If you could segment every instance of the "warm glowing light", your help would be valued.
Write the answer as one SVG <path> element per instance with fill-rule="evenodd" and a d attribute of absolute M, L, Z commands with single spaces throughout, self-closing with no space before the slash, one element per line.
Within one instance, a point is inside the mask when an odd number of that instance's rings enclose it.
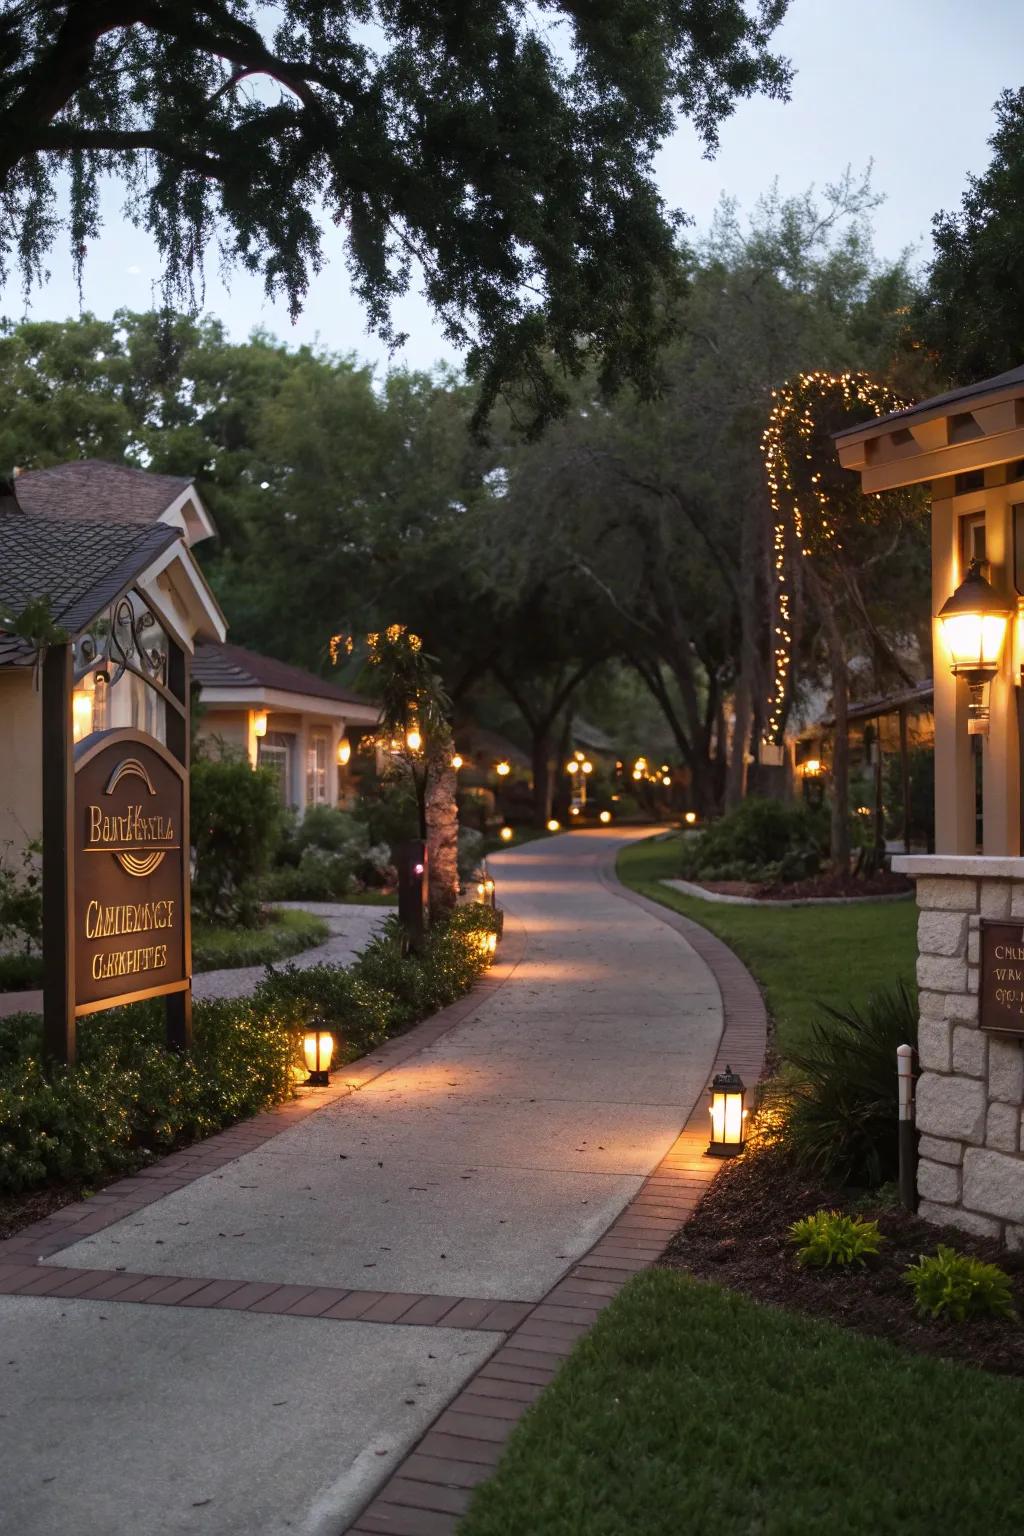
<path fill-rule="evenodd" d="M 685 813 L 684 820 L 687 825 L 695 825 L 697 820 L 697 816 L 695 811 L 690 810 Z"/>
<path fill-rule="evenodd" d="M 351 743 L 347 737 L 344 737 L 339 740 L 337 750 L 337 761 L 339 766 L 347 766 L 351 758 L 352 749 Z"/>
<path fill-rule="evenodd" d="M 599 812 L 599 818 L 600 822 L 607 824 L 611 822 L 612 818 L 611 812 L 606 809 Z"/>
<path fill-rule="evenodd" d="M 814 777 L 820 774 L 822 770 L 822 765 L 820 759 L 816 758 L 809 758 L 802 763 L 801 768 L 804 776 Z"/>
<path fill-rule="evenodd" d="M 579 770 L 579 763 L 574 759 L 566 763 L 566 772 L 570 774 L 576 774 Z"/>
<path fill-rule="evenodd" d="M 268 715 L 265 710 L 255 711 L 253 729 L 254 735 L 258 738 L 262 738 L 266 736 L 268 725 Z"/>
<path fill-rule="evenodd" d="M 419 752 L 422 746 L 422 736 L 420 730 L 415 726 L 411 726 L 406 733 L 406 745 L 409 751 L 414 753 Z"/>
<path fill-rule="evenodd" d="M 710 1090 L 711 1141 L 708 1150 L 709 1155 L 732 1156 L 744 1149 L 744 1123 L 747 1117 L 747 1112 L 744 1106 L 745 1088 L 739 1076 L 727 1065 L 724 1073 L 718 1073 L 713 1079 Z"/>
<path fill-rule="evenodd" d="M 461 769 L 464 761 L 462 757 L 459 753 L 455 753 L 451 760 L 451 767 L 457 771 Z"/>
<path fill-rule="evenodd" d="M 561 826 L 560 822 L 554 818 L 550 818 L 546 824 L 546 829 L 550 832 L 554 833 L 559 831 Z"/>
<path fill-rule="evenodd" d="M 577 750 L 574 754 L 574 756 L 578 762 L 583 762 L 585 754 L 581 751 Z"/>
<path fill-rule="evenodd" d="M 72 693 L 73 741 L 78 742 L 91 733 L 93 726 L 93 697 L 92 692 L 84 688 L 76 688 Z"/>
<path fill-rule="evenodd" d="M 643 777 L 643 771 L 638 767 L 633 770 L 632 777 L 634 781 L 640 781 Z"/>
<path fill-rule="evenodd" d="M 511 826 L 503 826 L 500 831 L 500 837 L 503 842 L 510 842 L 514 836 L 514 832 Z"/>
<path fill-rule="evenodd" d="M 333 1055 L 334 1041 L 333 1036 L 329 1031 L 311 1030 L 303 1038 L 303 1055 L 309 1075 L 309 1082 L 313 1085 L 326 1085 Z"/>
<path fill-rule="evenodd" d="M 507 776 L 511 772 L 510 764 L 504 760 L 497 763 L 495 771 L 501 777 Z"/>
<path fill-rule="evenodd" d="M 497 946 L 497 935 L 494 931 L 487 935 L 487 947 L 489 954 L 493 956 L 496 952 Z"/>
<path fill-rule="evenodd" d="M 573 816 L 579 816 L 580 812 L 580 807 L 575 805 L 570 807 L 570 814 Z"/>
<path fill-rule="evenodd" d="M 582 771 L 585 775 L 590 774 L 593 770 L 593 764 L 588 760 L 584 760 L 581 764 Z"/>
<path fill-rule="evenodd" d="M 662 777 L 662 784 L 667 787 L 670 787 L 672 782 L 670 775 L 664 774 Z"/>

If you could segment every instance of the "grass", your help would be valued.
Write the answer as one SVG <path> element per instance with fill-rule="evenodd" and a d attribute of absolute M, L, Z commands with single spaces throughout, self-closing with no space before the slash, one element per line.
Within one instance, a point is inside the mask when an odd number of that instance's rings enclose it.
<path fill-rule="evenodd" d="M 913 983 L 916 959 L 916 907 L 914 902 L 873 902 L 850 906 L 785 908 L 768 906 L 751 907 L 716 904 L 674 891 L 659 882 L 678 875 L 678 854 L 676 841 L 652 839 L 630 845 L 618 854 L 617 873 L 625 885 L 696 921 L 723 939 L 742 958 L 762 986 L 777 1029 L 777 1044 L 781 1056 L 807 1045 L 810 1023 L 821 1016 L 820 1003 L 842 1008 L 864 1005 L 870 993 L 901 978 Z"/>
<path fill-rule="evenodd" d="M 192 927 L 193 968 L 197 972 L 263 965 L 285 959 L 326 941 L 330 931 L 325 920 L 306 912 L 292 909 L 271 912 L 264 924 L 256 928 L 248 928 L 213 925 L 194 920 Z"/>
<path fill-rule="evenodd" d="M 1024 1452 L 1024 1384 L 901 1351 L 896 1347 L 764 1305 L 668 1270 L 653 1270 L 632 1280 L 573 1353 L 555 1380 L 515 1430 L 494 1479 L 479 1488 L 458 1536 L 677 1536 L 688 1530 L 723 1532 L 731 1536 L 813 1536 L 828 1530 L 847 1536 L 928 1536 L 954 1525 L 965 1536 L 1012 1528 L 1011 1511 L 1019 1506 L 1019 1465 Z"/>

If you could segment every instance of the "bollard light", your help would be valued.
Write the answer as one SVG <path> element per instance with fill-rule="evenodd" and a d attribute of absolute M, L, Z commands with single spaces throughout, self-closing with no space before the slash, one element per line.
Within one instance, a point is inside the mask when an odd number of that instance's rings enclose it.
<path fill-rule="evenodd" d="M 964 676 L 969 686 L 968 734 L 988 735 L 989 726 L 989 685 L 997 670 L 1012 610 L 1008 602 L 990 584 L 982 574 L 979 560 L 972 560 L 964 579 L 940 609 L 938 616 L 945 642 L 950 654 L 952 674 Z"/>
<path fill-rule="evenodd" d="M 612 818 L 611 812 L 606 809 L 599 812 L 599 821 L 604 824 L 607 824 L 611 822 Z"/>
<path fill-rule="evenodd" d="M 512 827 L 505 825 L 500 830 L 500 837 L 502 841 L 508 843 L 513 839 L 514 835 Z"/>
<path fill-rule="evenodd" d="M 716 1074 L 710 1086 L 711 1139 L 706 1153 L 711 1156 L 734 1156 L 743 1151 L 745 1143 L 744 1135 L 747 1112 L 745 1105 L 745 1088 L 741 1079 L 727 1063 L 725 1072 Z"/>
<path fill-rule="evenodd" d="M 333 1054 L 334 1040 L 331 1032 L 314 1027 L 305 1034 L 303 1044 L 304 1059 L 308 1071 L 307 1086 L 326 1086 L 329 1082 L 329 1072 Z"/>
<path fill-rule="evenodd" d="M 552 833 L 559 832 L 561 824 L 556 818 L 550 818 L 546 824 L 546 830 Z"/>

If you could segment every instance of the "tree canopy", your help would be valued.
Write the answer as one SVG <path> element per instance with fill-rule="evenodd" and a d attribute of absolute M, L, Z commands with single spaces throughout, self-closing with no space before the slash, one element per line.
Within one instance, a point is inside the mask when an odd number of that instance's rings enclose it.
<path fill-rule="evenodd" d="M 68 241 L 79 268 L 100 228 L 99 190 L 105 174 L 125 184 L 128 216 L 153 233 L 163 259 L 168 302 L 192 300 L 206 251 L 255 272 L 296 311 L 324 255 L 322 218 L 343 228 L 350 277 L 376 330 L 392 338 L 391 307 L 419 270 L 429 300 L 478 383 L 477 411 L 485 414 L 500 391 L 516 386 L 527 426 L 546 420 L 562 403 L 559 374 L 577 375 L 592 355 L 606 387 L 627 378 L 651 389 L 656 345 L 669 324 L 666 298 L 679 287 L 675 217 L 665 208 L 654 183 L 652 157 L 678 116 L 688 116 L 708 149 L 738 97 L 786 94 L 790 69 L 769 47 L 789 0 L 624 1 L 608 7 L 549 0 L 527 10 L 515 0 L 346 0 L 73 0 L 43 5 L 24 2 L 6 6 L 0 25 L 0 276 L 14 262 L 31 282 L 56 241 Z"/>

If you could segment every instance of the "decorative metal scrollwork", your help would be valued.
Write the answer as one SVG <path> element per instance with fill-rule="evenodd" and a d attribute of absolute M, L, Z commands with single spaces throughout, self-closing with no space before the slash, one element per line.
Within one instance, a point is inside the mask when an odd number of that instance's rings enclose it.
<path fill-rule="evenodd" d="M 120 681 L 126 670 L 134 672 L 145 680 L 162 686 L 166 686 L 167 656 L 162 633 L 153 615 L 147 608 L 138 606 L 130 595 L 124 595 L 112 604 L 106 616 L 96 622 L 91 631 L 81 635 L 75 643 L 75 675 L 93 671 L 96 679 L 111 688 Z"/>

